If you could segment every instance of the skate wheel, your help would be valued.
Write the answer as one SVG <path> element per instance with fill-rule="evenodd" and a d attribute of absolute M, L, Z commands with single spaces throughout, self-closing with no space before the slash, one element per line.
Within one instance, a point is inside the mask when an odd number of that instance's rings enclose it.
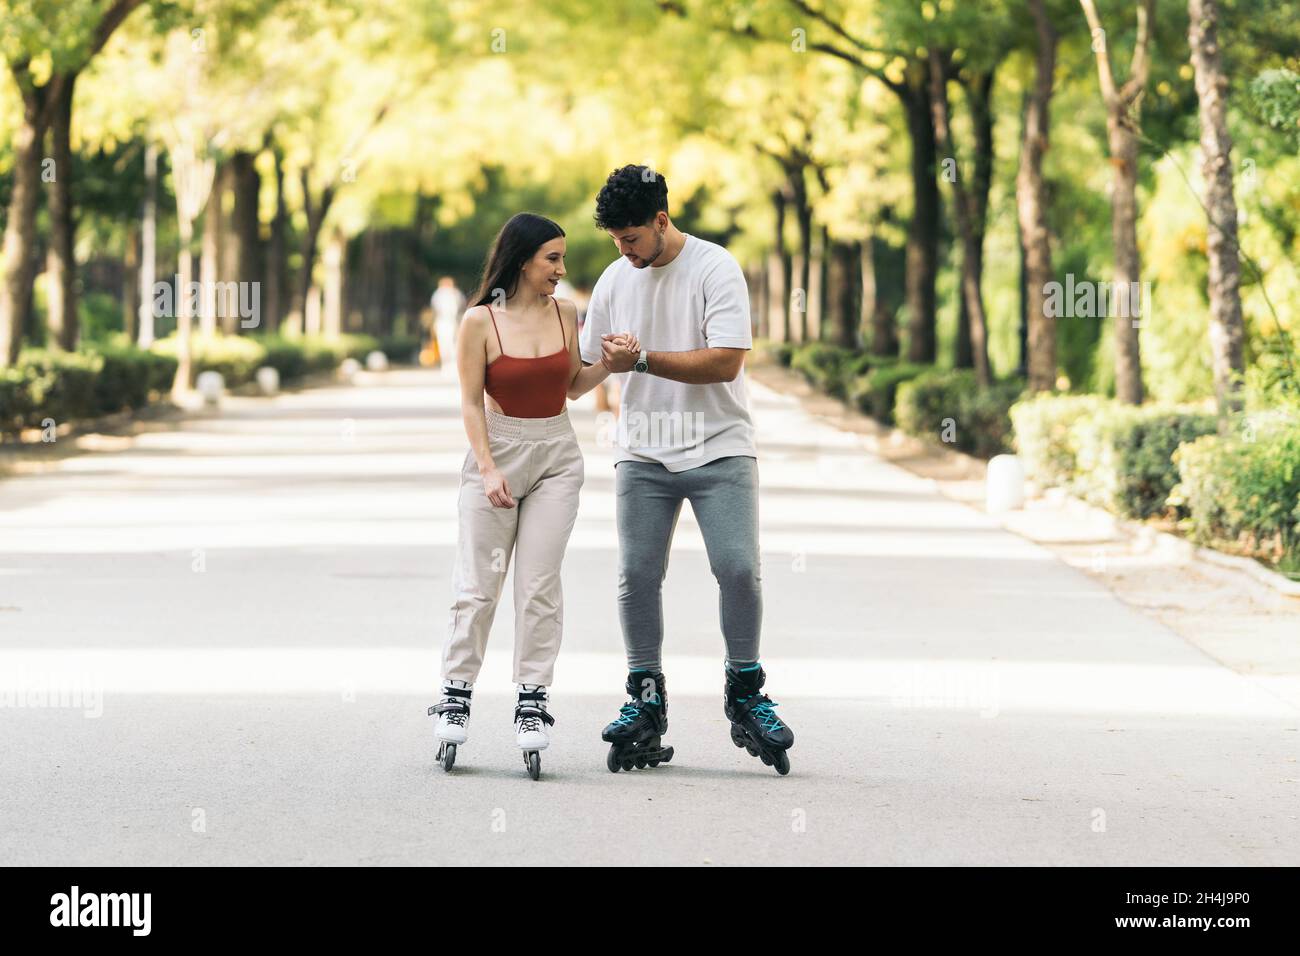
<path fill-rule="evenodd" d="M 734 745 L 738 747 L 745 747 L 746 745 L 743 735 L 738 729 L 733 726 L 731 733 L 731 738 Z"/>
<path fill-rule="evenodd" d="M 528 753 L 525 758 L 528 771 L 532 780 L 537 781 L 540 776 L 540 756 L 538 752 L 533 751 Z"/>
<path fill-rule="evenodd" d="M 637 758 L 634 763 L 638 769 L 643 769 L 647 766 L 647 762 L 645 758 Z"/>
<path fill-rule="evenodd" d="M 606 765 L 608 770 L 612 773 L 616 773 L 620 768 L 620 761 L 619 761 L 616 747 L 612 747 L 607 755 Z"/>
<path fill-rule="evenodd" d="M 647 765 L 652 768 L 658 767 L 661 761 L 657 760 L 650 760 Z"/>
<path fill-rule="evenodd" d="M 765 765 L 772 765 L 772 758 L 766 753 L 760 754 L 760 758 Z"/>
<path fill-rule="evenodd" d="M 756 748 L 753 747 L 746 744 L 745 748 L 749 755 L 754 756 L 758 756 L 758 752 Z"/>
<path fill-rule="evenodd" d="M 670 761 L 674 754 L 674 749 L 671 747 L 667 747 L 663 752 L 660 759 L 665 763 Z"/>
<path fill-rule="evenodd" d="M 780 775 L 785 775 L 789 773 L 790 767 L 789 758 L 785 751 L 780 751 L 774 756 L 773 765 Z"/>
<path fill-rule="evenodd" d="M 442 748 L 441 758 L 444 771 L 449 772 L 454 765 L 456 754 L 456 744 L 444 744 Z"/>
<path fill-rule="evenodd" d="M 621 762 L 621 766 L 624 771 L 630 771 L 634 766 L 634 761 L 630 759 L 626 759 Z"/>

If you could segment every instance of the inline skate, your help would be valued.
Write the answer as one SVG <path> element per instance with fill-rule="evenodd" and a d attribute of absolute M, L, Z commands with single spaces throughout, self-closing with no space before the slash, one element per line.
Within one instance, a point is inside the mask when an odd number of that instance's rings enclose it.
<path fill-rule="evenodd" d="M 602 739 L 612 744 L 606 760 L 610 772 L 657 766 L 661 763 L 670 761 L 673 755 L 673 747 L 661 747 L 661 735 L 667 731 L 666 700 L 666 682 L 662 673 L 645 670 L 633 670 L 628 675 L 625 687 L 630 699 L 622 706 L 619 717 L 604 728 Z"/>
<path fill-rule="evenodd" d="M 437 715 L 435 737 L 439 743 L 436 760 L 448 773 L 454 765 L 458 746 L 466 742 L 468 738 L 468 724 L 472 694 L 472 683 L 450 679 L 444 681 L 441 702 L 429 707 L 427 712 L 429 716 Z"/>
<path fill-rule="evenodd" d="M 535 781 L 540 777 L 540 752 L 549 746 L 547 727 L 554 724 L 554 719 L 546 710 L 548 695 L 544 686 L 520 683 L 518 687 L 517 703 L 514 714 L 514 723 L 518 744 L 523 754 L 525 765 L 531 778 Z"/>
<path fill-rule="evenodd" d="M 737 668 L 729 663 L 725 667 L 724 713 L 731 722 L 731 738 L 735 746 L 745 748 L 750 755 L 759 757 L 764 764 L 773 766 L 780 775 L 788 774 L 790 767 L 787 751 L 794 743 L 793 731 L 775 714 L 774 709 L 778 705 L 760 691 L 765 682 L 766 674 L 758 663 Z"/>

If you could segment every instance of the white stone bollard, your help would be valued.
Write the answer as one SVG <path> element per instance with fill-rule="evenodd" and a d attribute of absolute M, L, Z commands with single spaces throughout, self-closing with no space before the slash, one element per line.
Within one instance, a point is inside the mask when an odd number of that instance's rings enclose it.
<path fill-rule="evenodd" d="M 361 369 L 360 363 L 354 358 L 348 357 L 342 361 L 338 369 L 339 376 L 346 381 L 350 381 Z"/>
<path fill-rule="evenodd" d="M 986 476 L 986 509 L 988 513 L 995 514 L 1019 508 L 1023 505 L 1025 498 L 1025 476 L 1023 466 L 1016 455 L 997 455 L 989 461 Z"/>
<path fill-rule="evenodd" d="M 270 366 L 263 366 L 257 370 L 256 377 L 257 383 L 263 395 L 272 396 L 278 393 L 280 385 L 280 378 L 278 370 Z"/>
<path fill-rule="evenodd" d="M 196 381 L 196 387 L 206 404 L 215 405 L 219 403 L 224 390 L 224 380 L 222 374 L 214 370 L 208 370 L 199 374 Z"/>
<path fill-rule="evenodd" d="M 375 372 L 385 371 L 388 367 L 388 360 L 385 353 L 378 350 L 373 350 L 366 357 L 366 366 L 367 370 Z"/>

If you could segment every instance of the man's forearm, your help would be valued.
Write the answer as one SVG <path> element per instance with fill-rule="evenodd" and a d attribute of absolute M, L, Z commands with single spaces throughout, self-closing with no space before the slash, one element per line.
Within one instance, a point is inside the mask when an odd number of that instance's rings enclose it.
<path fill-rule="evenodd" d="M 708 384 L 733 381 L 738 375 L 743 365 L 745 350 L 728 348 L 706 348 L 694 350 L 671 352 L 660 352 L 652 351 L 647 353 L 648 373 L 687 384 Z"/>

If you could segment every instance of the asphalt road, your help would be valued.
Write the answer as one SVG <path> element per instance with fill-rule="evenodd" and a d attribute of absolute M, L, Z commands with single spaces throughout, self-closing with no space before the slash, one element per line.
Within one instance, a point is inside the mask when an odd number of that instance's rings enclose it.
<path fill-rule="evenodd" d="M 716 587 L 688 508 L 678 529 L 665 593 L 672 763 L 653 770 L 608 774 L 599 732 L 621 703 L 624 665 L 617 621 L 612 461 L 588 398 L 570 407 L 588 459 L 581 511 L 564 567 L 566 634 L 552 695 L 557 722 L 539 783 L 529 780 L 513 740 L 508 581 L 476 695 L 470 736 L 451 775 L 434 765 L 430 704 L 450 605 L 456 483 L 466 447 L 451 375 L 409 368 L 270 399 L 227 399 L 221 412 L 138 437 L 126 450 L 71 456 L 49 472 L 0 482 L 0 864 L 751 863 L 1293 865 L 1300 861 L 1300 712 L 1260 682 L 1224 667 L 1056 557 L 865 450 L 859 438 L 810 417 L 791 399 L 750 383 L 759 440 L 767 688 L 798 737 L 785 778 L 731 745 L 723 716 Z"/>

